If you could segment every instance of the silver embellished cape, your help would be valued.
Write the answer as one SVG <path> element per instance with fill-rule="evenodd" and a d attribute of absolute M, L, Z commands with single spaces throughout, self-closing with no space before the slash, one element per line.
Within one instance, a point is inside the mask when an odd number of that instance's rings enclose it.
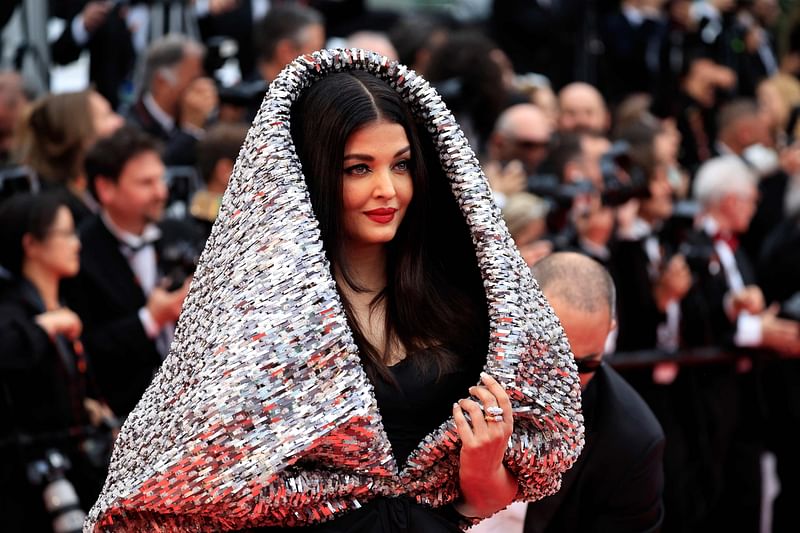
<path fill-rule="evenodd" d="M 519 499 L 533 501 L 558 490 L 562 473 L 572 465 L 584 445 L 579 382 L 564 332 L 517 251 L 500 216 L 478 162 L 454 118 L 433 88 L 412 70 L 369 51 L 325 50 L 297 58 L 273 81 L 238 158 L 216 223 L 203 253 L 181 315 L 169 356 L 123 427 L 116 444 L 106 484 L 85 525 L 85 531 L 213 531 L 269 525 L 300 525 L 325 520 L 356 507 L 376 496 L 407 495 L 426 505 L 441 506 L 458 498 L 459 438 L 451 418 L 421 441 L 401 471 L 395 463 L 371 386 L 360 360 L 331 275 L 289 127 L 291 105 L 308 85 L 330 72 L 353 69 L 369 71 L 398 91 L 430 133 L 453 192 L 470 229 L 486 292 L 491 335 L 484 369 L 505 385 L 513 403 L 515 427 L 504 462 L 520 483 Z"/>

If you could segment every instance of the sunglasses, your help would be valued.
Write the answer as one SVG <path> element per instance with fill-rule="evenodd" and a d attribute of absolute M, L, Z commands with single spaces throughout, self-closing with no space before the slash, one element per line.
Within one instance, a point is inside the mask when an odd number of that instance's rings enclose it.
<path fill-rule="evenodd" d="M 549 140 L 535 140 L 517 139 L 512 140 L 516 146 L 520 149 L 525 150 L 531 150 L 535 149 L 539 150 L 547 148 L 550 146 Z"/>
<path fill-rule="evenodd" d="M 590 374 L 596 372 L 599 367 L 603 364 L 600 354 L 592 354 L 579 359 L 575 359 L 576 364 L 577 368 L 579 374 Z"/>

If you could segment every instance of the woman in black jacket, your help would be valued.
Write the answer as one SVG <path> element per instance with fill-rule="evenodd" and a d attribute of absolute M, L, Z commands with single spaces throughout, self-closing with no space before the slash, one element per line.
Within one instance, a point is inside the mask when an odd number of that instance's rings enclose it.
<path fill-rule="evenodd" d="M 38 196 L 23 194 L 11 198 L 0 206 L 0 262 L 4 276 L 0 283 L 0 435 L 3 458 L 1 507 L 9 506 L 2 516 L 11 522 L 11 531 L 48 531 L 49 526 L 41 495 L 46 481 L 37 484 L 29 474 L 31 464 L 44 458 L 47 450 L 56 449 L 73 463 L 66 475 L 76 488 L 84 506 L 90 505 L 99 490 L 102 473 L 87 460 L 82 427 L 110 420 L 114 417 L 105 405 L 92 398 L 87 361 L 80 342 L 81 322 L 78 316 L 65 306 L 59 294 L 60 280 L 78 273 L 80 244 L 69 209 L 58 197 L 49 194 Z"/>

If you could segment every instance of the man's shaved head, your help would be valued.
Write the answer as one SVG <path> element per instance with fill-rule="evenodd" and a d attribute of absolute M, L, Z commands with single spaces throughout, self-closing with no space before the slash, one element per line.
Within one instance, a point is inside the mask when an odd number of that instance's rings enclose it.
<path fill-rule="evenodd" d="M 560 252 L 549 255 L 538 262 L 531 269 L 542 290 L 549 299 L 557 298 L 567 302 L 577 310 L 593 313 L 608 310 L 611 318 L 615 315 L 616 295 L 613 280 L 604 267 L 594 260 L 584 255 L 570 252 Z"/>
<path fill-rule="evenodd" d="M 577 253 L 559 252 L 546 257 L 535 264 L 532 268 L 532 273 L 539 283 L 542 291 L 558 317 L 570 344 L 574 356 L 579 365 L 579 377 L 582 388 L 586 387 L 594 376 L 594 370 L 580 371 L 580 366 L 588 361 L 600 361 L 605 353 L 606 343 L 609 333 L 614 327 L 615 290 L 613 282 L 605 268 L 591 258 Z"/>

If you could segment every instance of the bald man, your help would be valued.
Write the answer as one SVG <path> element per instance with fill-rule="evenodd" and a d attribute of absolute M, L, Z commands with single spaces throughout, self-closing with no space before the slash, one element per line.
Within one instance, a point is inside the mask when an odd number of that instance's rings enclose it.
<path fill-rule="evenodd" d="M 604 99 L 600 92 L 593 86 L 582 82 L 575 82 L 564 86 L 558 94 L 559 108 L 558 130 L 562 132 L 587 131 L 603 134 L 607 133 L 610 126 L 610 116 Z"/>
<path fill-rule="evenodd" d="M 489 156 L 491 160 L 505 164 L 513 160 L 519 160 L 528 176 L 534 174 L 548 155 L 552 132 L 552 128 L 546 114 L 540 108 L 531 104 L 517 104 L 506 109 L 498 118 L 489 141 Z"/>
<path fill-rule="evenodd" d="M 525 533 L 554 532 L 603 532 L 626 533 L 658 531 L 663 519 L 663 474 L 662 459 L 665 442 L 663 431 L 652 412 L 638 394 L 609 366 L 602 362 L 606 338 L 614 326 L 615 289 L 611 277 L 599 263 L 581 254 L 561 252 L 549 256 L 534 265 L 532 272 L 559 319 L 571 346 L 580 376 L 586 432 L 586 445 L 576 464 L 564 475 L 560 491 L 554 495 L 528 505 L 524 528 Z"/>
<path fill-rule="evenodd" d="M 575 465 L 563 475 L 560 492 L 533 503 L 518 503 L 473 527 L 469 533 L 637 533 L 658 531 L 663 521 L 663 474 L 662 461 L 665 439 L 660 425 L 641 397 L 609 366 L 602 362 L 606 338 L 614 327 L 615 289 L 611 277 L 599 263 L 581 254 L 558 252 L 539 261 L 532 268 L 532 272 L 559 319 L 570 344 L 578 369 L 582 390 L 583 413 L 586 431 L 586 445 Z"/>

